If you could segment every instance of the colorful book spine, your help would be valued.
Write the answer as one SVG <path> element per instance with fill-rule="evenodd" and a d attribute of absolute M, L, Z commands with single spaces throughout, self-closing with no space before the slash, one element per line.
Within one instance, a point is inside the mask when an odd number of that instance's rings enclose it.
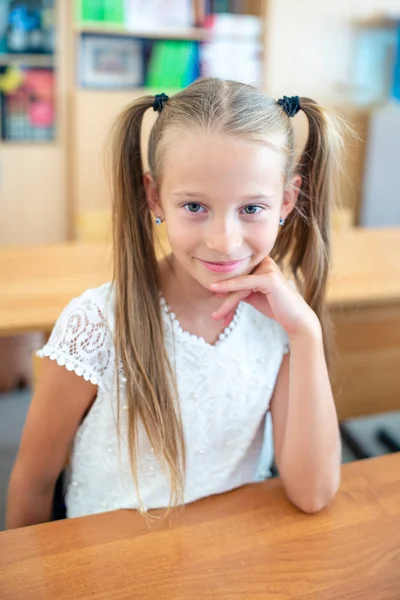
<path fill-rule="evenodd" d="M 400 24 L 399 24 L 396 31 L 396 46 L 394 62 L 393 77 L 393 82 L 391 94 L 392 98 L 400 103 Z"/>
<path fill-rule="evenodd" d="M 76 0 L 76 4 L 77 10 L 78 21 L 85 22 L 102 22 L 104 19 L 104 7 L 103 0 Z"/>
<path fill-rule="evenodd" d="M 192 83 L 199 75 L 199 46 L 198 42 L 174 40 L 161 40 L 153 44 L 153 46 L 147 68 L 146 87 L 157 89 L 180 89 Z"/>
<path fill-rule="evenodd" d="M 123 0 L 103 0 L 104 22 L 108 24 L 119 25 L 123 25 L 125 20 Z"/>

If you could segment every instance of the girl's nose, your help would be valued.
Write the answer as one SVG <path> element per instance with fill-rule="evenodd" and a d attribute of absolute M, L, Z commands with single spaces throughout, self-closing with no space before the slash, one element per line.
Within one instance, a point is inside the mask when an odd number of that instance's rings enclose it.
<path fill-rule="evenodd" d="M 242 244 L 242 234 L 239 227 L 234 223 L 227 224 L 225 223 L 212 228 L 208 235 L 207 234 L 206 244 L 209 249 L 221 256 L 231 256 L 235 249 L 239 248 Z"/>

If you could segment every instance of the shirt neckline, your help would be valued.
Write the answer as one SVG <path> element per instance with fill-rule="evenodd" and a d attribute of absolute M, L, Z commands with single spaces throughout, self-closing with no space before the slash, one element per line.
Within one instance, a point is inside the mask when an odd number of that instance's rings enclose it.
<path fill-rule="evenodd" d="M 244 308 L 243 302 L 239 303 L 234 316 L 231 322 L 221 333 L 213 344 L 211 344 L 205 340 L 202 336 L 198 336 L 183 329 L 175 314 L 167 303 L 164 297 L 160 293 L 160 303 L 163 314 L 168 317 L 176 334 L 180 336 L 185 340 L 191 340 L 195 342 L 211 349 L 220 347 L 232 334 L 236 329 L 241 319 Z"/>

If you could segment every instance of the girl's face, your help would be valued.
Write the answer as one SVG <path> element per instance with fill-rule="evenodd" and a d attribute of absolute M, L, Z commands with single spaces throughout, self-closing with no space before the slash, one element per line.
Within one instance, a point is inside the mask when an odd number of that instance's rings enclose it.
<path fill-rule="evenodd" d="M 233 136 L 198 134 L 191 137 L 180 134 L 169 145 L 164 158 L 162 179 L 158 192 L 151 184 L 147 175 L 147 189 L 150 205 L 155 214 L 165 220 L 168 239 L 174 257 L 190 276 L 207 288 L 216 281 L 250 273 L 272 250 L 278 233 L 279 218 L 285 218 L 293 208 L 296 198 L 295 190 L 285 191 L 281 157 L 273 150 L 261 144 L 245 141 Z"/>

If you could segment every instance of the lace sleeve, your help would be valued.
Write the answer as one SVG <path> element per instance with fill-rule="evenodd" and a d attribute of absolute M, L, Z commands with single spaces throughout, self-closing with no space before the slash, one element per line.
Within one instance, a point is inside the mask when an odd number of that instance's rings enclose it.
<path fill-rule="evenodd" d="M 48 357 L 66 368 L 101 388 L 105 379 L 105 373 L 110 370 L 115 356 L 111 331 L 106 316 L 106 312 L 102 296 L 96 298 L 96 293 L 100 288 L 89 290 L 79 297 L 74 299 L 68 304 L 59 317 L 45 346 L 36 354 L 40 357 Z"/>

